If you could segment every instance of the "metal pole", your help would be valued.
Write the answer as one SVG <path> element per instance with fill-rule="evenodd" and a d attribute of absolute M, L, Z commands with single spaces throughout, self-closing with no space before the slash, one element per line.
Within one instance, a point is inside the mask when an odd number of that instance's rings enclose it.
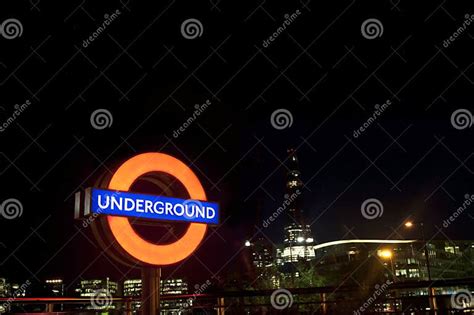
<path fill-rule="evenodd" d="M 142 296 L 141 315 L 160 315 L 160 288 L 161 268 L 151 267 L 142 267 Z"/>
<path fill-rule="evenodd" d="M 326 293 L 320 293 L 321 307 L 321 313 L 322 315 L 326 315 L 327 314 L 327 310 Z"/>
<path fill-rule="evenodd" d="M 125 315 L 131 315 L 133 314 L 132 305 L 132 301 L 130 298 L 126 300 L 125 305 Z"/>
<path fill-rule="evenodd" d="M 427 241 L 425 237 L 424 228 L 424 224 L 422 223 L 420 223 L 421 227 L 422 239 L 424 246 L 424 250 L 426 262 L 428 276 L 428 280 L 431 282 L 432 281 L 431 274 L 430 263 L 429 259 L 429 255 L 427 245 Z"/>
<path fill-rule="evenodd" d="M 398 279 L 397 278 L 395 274 L 394 266 L 392 257 L 390 257 L 390 261 L 391 267 L 392 278 L 393 282 L 397 282 Z"/>
<path fill-rule="evenodd" d="M 46 313 L 52 313 L 54 309 L 54 304 L 52 303 L 47 303 L 46 306 Z"/>
<path fill-rule="evenodd" d="M 218 315 L 225 315 L 225 304 L 224 297 L 218 297 L 217 300 L 218 307 L 217 310 Z"/>
<path fill-rule="evenodd" d="M 437 305 L 436 301 L 434 288 L 431 286 L 432 282 L 430 263 L 429 258 L 429 254 L 427 246 L 427 241 L 425 237 L 424 229 L 424 225 L 422 221 L 420 224 L 421 228 L 422 238 L 424 245 L 424 250 L 426 261 L 427 270 L 429 283 L 428 290 L 430 309 L 432 309 L 433 310 L 435 315 L 437 314 Z"/>

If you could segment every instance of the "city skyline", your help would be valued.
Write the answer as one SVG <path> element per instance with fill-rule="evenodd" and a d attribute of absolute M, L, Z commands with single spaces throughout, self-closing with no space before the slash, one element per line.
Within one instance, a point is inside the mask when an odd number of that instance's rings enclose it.
<path fill-rule="evenodd" d="M 335 244 L 331 249 L 317 245 L 340 240 L 415 240 L 425 258 L 429 243 L 472 241 L 474 198 L 474 120 L 472 64 L 472 4 L 376 2 L 368 3 L 348 0 L 338 3 L 295 2 L 276 6 L 269 3 L 242 4 L 217 2 L 191 3 L 180 1 L 141 3 L 108 0 L 99 4 L 77 1 L 70 3 L 17 2 L 1 4 L 0 39 L 5 47 L 0 55 L 0 180 L 0 277 L 16 283 L 61 278 L 68 293 L 79 280 L 109 277 L 115 281 L 140 278 L 155 257 L 161 258 L 161 279 L 185 279 L 189 284 L 224 283 L 226 279 L 256 279 L 264 275 L 286 285 L 285 275 L 296 273 L 272 267 L 298 265 L 302 256 L 310 273 L 319 251 L 337 252 L 336 248 L 374 246 L 370 244 Z M 176 198 L 183 204 L 189 199 L 214 203 L 219 210 L 217 225 L 140 218 L 105 215 L 97 211 L 83 218 L 75 215 L 77 194 L 90 188 L 107 189 L 121 164 L 145 153 L 167 155 L 189 168 L 197 199 L 173 170 L 182 169 L 178 162 L 166 170 L 167 162 L 134 164 L 133 170 L 148 170 L 126 186 L 123 179 L 113 182 L 131 193 Z M 159 257 L 158 250 L 186 236 L 190 226 L 194 230 L 178 250 Z M 136 236 L 131 242 L 116 235 Z M 266 273 L 256 269 L 271 265 Z"/>

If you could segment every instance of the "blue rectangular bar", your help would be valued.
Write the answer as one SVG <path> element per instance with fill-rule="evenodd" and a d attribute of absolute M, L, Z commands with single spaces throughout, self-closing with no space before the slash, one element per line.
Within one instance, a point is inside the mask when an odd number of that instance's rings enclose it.
<path fill-rule="evenodd" d="M 122 216 L 156 220 L 167 220 L 185 222 L 193 222 L 209 224 L 218 224 L 219 220 L 219 205 L 212 202 L 177 198 L 151 195 L 128 192 L 91 188 L 91 200 L 90 204 L 91 212 L 97 214 Z"/>

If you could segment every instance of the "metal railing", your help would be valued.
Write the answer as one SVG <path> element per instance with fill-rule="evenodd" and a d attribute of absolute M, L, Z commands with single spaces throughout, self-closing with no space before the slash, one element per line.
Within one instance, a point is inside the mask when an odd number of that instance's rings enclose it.
<path fill-rule="evenodd" d="M 161 295 L 161 314 L 215 314 L 219 315 L 248 314 L 319 314 L 323 315 L 340 314 L 413 314 L 421 315 L 468 314 L 474 314 L 474 301 L 470 301 L 470 306 L 456 308 L 452 306 L 452 295 L 435 293 L 444 288 L 474 288 L 474 278 L 463 279 L 428 281 L 401 282 L 391 284 L 389 289 L 370 303 L 366 303 L 374 287 L 356 287 L 350 286 L 301 288 L 289 289 L 291 301 L 284 305 L 277 305 L 271 301 L 271 295 L 276 290 L 253 290 L 219 291 L 203 294 L 169 295 Z M 140 298 L 132 298 L 118 297 L 110 298 L 105 308 L 94 308 L 90 298 L 68 298 L 64 297 L 48 298 L 17 297 L 19 298 L 0 298 L 0 305 L 7 305 L 8 313 L 63 314 L 124 314 L 128 315 L 139 313 Z M 415 290 L 426 291 L 426 295 L 408 295 Z"/>

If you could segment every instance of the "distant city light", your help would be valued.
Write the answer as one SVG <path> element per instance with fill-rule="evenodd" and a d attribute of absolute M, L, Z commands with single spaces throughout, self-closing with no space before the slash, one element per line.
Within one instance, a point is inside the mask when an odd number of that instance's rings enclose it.
<path fill-rule="evenodd" d="M 379 250 L 377 251 L 377 255 L 382 258 L 386 258 L 387 259 L 392 257 L 393 255 L 392 251 L 387 249 L 383 249 L 385 250 Z"/>
<path fill-rule="evenodd" d="M 310 243 L 314 241 L 314 239 L 310 237 L 305 240 L 307 241 L 305 242 Z"/>
<path fill-rule="evenodd" d="M 61 279 L 48 279 L 44 282 L 49 283 L 61 283 L 64 281 Z"/>
<path fill-rule="evenodd" d="M 406 226 L 404 227 L 411 228 L 413 226 L 413 222 L 409 221 L 404 224 Z"/>
<path fill-rule="evenodd" d="M 305 238 L 304 240 L 304 237 L 301 237 L 301 236 L 297 238 L 297 242 L 301 243 L 304 242 Z"/>
<path fill-rule="evenodd" d="M 251 244 L 249 240 L 246 240 L 245 243 L 246 248 L 247 247 L 251 246 Z"/>

